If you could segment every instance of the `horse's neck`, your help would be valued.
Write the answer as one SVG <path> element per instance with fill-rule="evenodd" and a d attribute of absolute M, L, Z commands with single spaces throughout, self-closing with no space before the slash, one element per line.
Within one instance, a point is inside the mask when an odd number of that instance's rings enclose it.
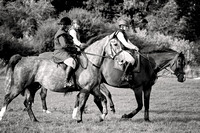
<path fill-rule="evenodd" d="M 100 40 L 95 42 L 85 49 L 84 52 L 86 52 L 86 55 L 89 61 L 98 66 L 100 65 L 102 59 L 103 59 L 102 55 L 103 56 L 104 49 L 108 42 L 108 37 L 106 37 Z M 88 53 L 90 54 L 87 54 Z"/>
<path fill-rule="evenodd" d="M 149 54 L 149 56 L 153 58 L 155 60 L 156 66 L 161 68 L 162 67 L 163 67 L 168 63 L 175 57 L 177 53 L 173 52 L 168 53 L 170 52 L 163 52 L 161 53 L 157 53 Z"/>

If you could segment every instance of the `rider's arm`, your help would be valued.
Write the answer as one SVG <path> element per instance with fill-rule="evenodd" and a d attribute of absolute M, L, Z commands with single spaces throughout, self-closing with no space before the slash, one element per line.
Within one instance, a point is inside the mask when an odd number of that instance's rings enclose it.
<path fill-rule="evenodd" d="M 63 47 L 67 47 L 67 45 L 64 37 L 62 36 L 61 35 L 58 39 L 61 46 Z"/>
<path fill-rule="evenodd" d="M 140 49 L 131 42 L 130 41 L 128 38 L 128 43 L 136 47 L 134 48 L 136 51 L 140 51 L 138 50 Z"/>
<path fill-rule="evenodd" d="M 134 49 L 138 50 L 138 49 L 134 44 L 130 43 L 129 39 L 128 42 L 126 40 L 122 32 L 119 32 L 117 35 L 117 37 L 124 46 L 130 49 Z"/>
<path fill-rule="evenodd" d="M 70 29 L 72 30 L 69 30 L 69 34 L 73 37 L 73 41 L 75 45 L 80 46 L 81 46 L 81 42 L 78 40 L 76 31 L 74 29 Z"/>

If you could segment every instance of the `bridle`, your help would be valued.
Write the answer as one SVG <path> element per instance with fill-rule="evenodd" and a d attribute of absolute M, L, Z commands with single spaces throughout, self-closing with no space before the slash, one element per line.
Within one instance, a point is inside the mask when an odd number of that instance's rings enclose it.
<path fill-rule="evenodd" d="M 101 67 L 94 64 L 88 59 L 86 55 L 98 56 L 99 57 L 106 58 L 114 60 L 116 56 L 118 56 L 123 50 L 122 49 L 118 52 L 116 52 L 112 45 L 113 45 L 115 44 L 111 44 L 110 39 L 111 41 L 114 37 L 110 38 L 109 38 L 105 44 L 103 48 L 103 54 L 101 55 L 87 52 L 83 51 L 80 51 L 84 56 L 87 60 L 88 61 L 94 65 L 92 66 L 98 67 L 96 68 L 100 68 Z M 109 43 L 110 47 L 110 53 L 112 53 L 108 55 L 104 55 L 107 54 L 105 52 L 105 48 Z M 81 65 L 82 68 L 86 69 L 88 67 L 83 67 L 83 65 Z"/>
<path fill-rule="evenodd" d="M 178 77 L 181 75 L 186 74 L 183 72 L 179 72 L 181 71 L 176 72 L 171 69 L 175 64 L 175 67 L 177 70 L 178 66 L 178 58 L 182 58 L 178 55 L 180 55 L 180 53 L 176 55 L 173 60 L 169 61 L 168 63 L 161 67 L 158 66 L 159 71 L 163 70 L 164 69 L 168 71 L 172 74 L 176 75 Z"/>
<path fill-rule="evenodd" d="M 171 69 L 175 64 L 177 69 L 177 60 L 179 57 L 179 56 L 181 53 L 178 54 L 172 59 L 174 60 L 172 60 L 167 63 L 163 65 L 157 66 L 155 70 L 156 70 L 155 73 L 156 73 L 165 69 L 166 70 L 170 72 L 172 74 L 177 75 L 175 76 L 180 76 L 182 74 L 186 74 L 183 72 L 179 72 L 177 73 Z M 142 54 L 139 52 L 137 53 L 139 54 L 149 61 L 150 62 L 152 62 L 148 59 L 150 58 L 146 58 L 149 56 L 146 57 Z"/>

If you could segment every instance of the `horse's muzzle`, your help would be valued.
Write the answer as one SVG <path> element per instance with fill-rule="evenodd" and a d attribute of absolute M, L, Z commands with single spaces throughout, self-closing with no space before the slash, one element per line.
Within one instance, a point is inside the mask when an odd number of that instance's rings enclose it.
<path fill-rule="evenodd" d="M 186 75 L 183 73 L 181 74 L 176 75 L 177 77 L 178 82 L 184 82 L 186 79 Z"/>

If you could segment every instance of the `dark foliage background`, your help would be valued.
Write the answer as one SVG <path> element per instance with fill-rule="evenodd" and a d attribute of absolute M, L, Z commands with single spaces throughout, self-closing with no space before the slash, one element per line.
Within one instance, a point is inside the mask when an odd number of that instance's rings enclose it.
<path fill-rule="evenodd" d="M 53 50 L 53 45 L 52 40 L 57 28 L 57 23 L 60 18 L 67 15 L 72 19 L 77 18 L 82 21 L 81 40 L 85 42 L 94 36 L 107 32 L 112 32 L 116 27 L 115 23 L 120 17 L 124 17 L 130 20 L 133 31 L 137 28 L 146 29 L 149 35 L 158 32 L 167 36 L 172 36 L 175 38 L 187 40 L 194 43 L 191 47 L 195 56 L 195 62 L 200 63 L 199 45 L 200 35 L 200 2 L 197 0 L 189 0 L 191 1 L 183 0 L 82 0 L 84 1 L 76 0 L 4 0 L 0 0 L 0 39 L 1 45 L 0 53 L 1 51 L 0 58 L 8 59 L 12 54 L 19 53 L 23 55 L 30 55 Z M 134 40 L 140 42 L 140 44 L 144 44 L 143 40 Z"/>

